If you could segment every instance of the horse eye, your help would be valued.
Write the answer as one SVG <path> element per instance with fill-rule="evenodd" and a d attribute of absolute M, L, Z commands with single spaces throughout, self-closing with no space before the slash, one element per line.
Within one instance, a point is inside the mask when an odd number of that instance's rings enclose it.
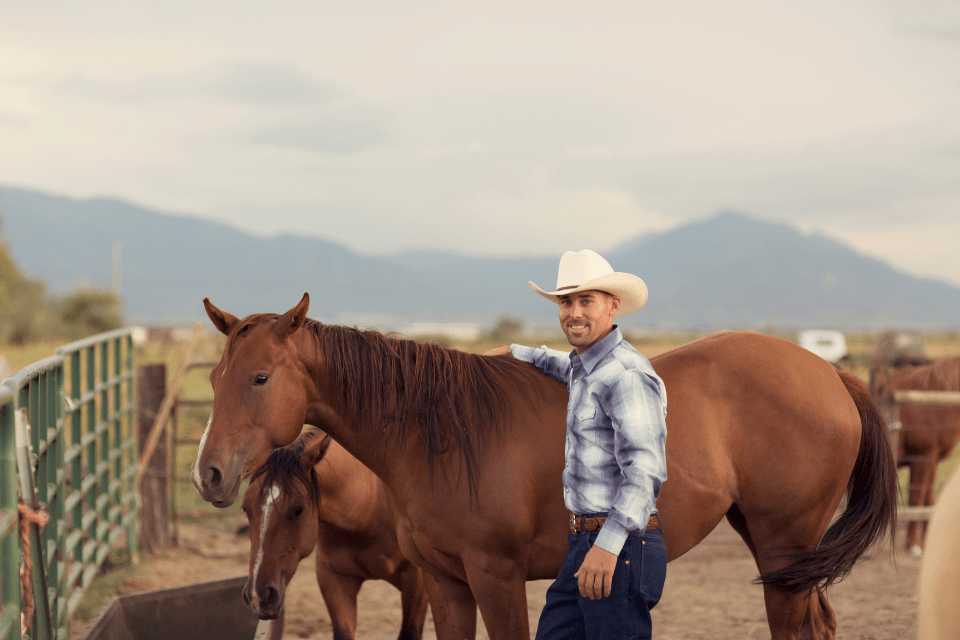
<path fill-rule="evenodd" d="M 259 386 L 264 385 L 268 380 L 268 376 L 264 374 L 258 374 L 254 379 L 254 385 Z"/>
<path fill-rule="evenodd" d="M 292 518 L 297 518 L 302 515 L 305 509 L 302 505 L 299 505 L 293 509 Z"/>

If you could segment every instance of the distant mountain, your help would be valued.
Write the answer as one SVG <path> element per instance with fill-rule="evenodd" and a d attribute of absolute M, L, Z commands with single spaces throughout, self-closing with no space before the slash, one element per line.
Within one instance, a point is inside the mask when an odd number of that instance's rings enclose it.
<path fill-rule="evenodd" d="M 117 240 L 123 248 L 123 295 L 128 319 L 151 324 L 203 320 L 202 298 L 209 297 L 220 307 L 240 316 L 261 311 L 283 312 L 297 302 L 304 291 L 311 292 L 311 317 L 327 321 L 392 326 L 412 321 L 474 322 L 488 326 L 505 314 L 521 318 L 534 326 L 553 326 L 556 312 L 526 286 L 529 279 L 546 288 L 554 286 L 558 257 L 498 259 L 425 252 L 366 257 L 330 240 L 286 235 L 263 239 L 225 225 L 190 217 L 160 213 L 112 199 L 77 200 L 6 187 L 0 193 L 1 231 L 18 265 L 25 273 L 45 279 L 53 292 L 63 293 L 85 281 L 109 287 L 111 246 Z M 650 300 L 641 312 L 623 320 L 623 327 L 663 329 L 751 327 L 868 329 L 905 328 L 925 330 L 960 328 L 960 288 L 943 282 L 910 276 L 820 234 L 807 236 L 787 225 L 766 222 L 737 213 L 722 213 L 707 220 L 630 240 L 605 255 L 617 270 L 639 274 L 649 286 Z"/>

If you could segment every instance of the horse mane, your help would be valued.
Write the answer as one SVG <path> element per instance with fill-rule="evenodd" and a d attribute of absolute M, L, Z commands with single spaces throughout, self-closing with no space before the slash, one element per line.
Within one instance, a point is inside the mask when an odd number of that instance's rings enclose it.
<path fill-rule="evenodd" d="M 338 391 L 334 401 L 339 414 L 353 420 L 359 429 L 375 429 L 381 443 L 391 437 L 403 437 L 412 425 L 425 446 L 431 469 L 452 446 L 459 450 L 466 468 L 469 486 L 475 488 L 478 449 L 487 437 L 503 428 L 510 403 L 510 390 L 534 384 L 540 376 L 536 369 L 512 357 L 485 357 L 432 343 L 386 335 L 374 330 L 325 324 L 308 319 L 303 328 L 314 337 L 318 360 L 323 359 L 331 381 Z"/>
<path fill-rule="evenodd" d="M 252 474 L 250 482 L 262 477 L 257 503 L 262 505 L 270 488 L 275 484 L 280 488 L 280 495 L 298 498 L 305 498 L 318 503 L 319 478 L 313 466 L 306 470 L 300 460 L 306 444 L 319 434 L 307 431 L 288 446 L 275 449 L 263 464 Z"/>
<path fill-rule="evenodd" d="M 897 388 L 905 388 L 927 390 L 960 391 L 960 357 L 954 357 L 936 361 L 927 365 L 905 368 L 894 372 L 898 379 Z"/>

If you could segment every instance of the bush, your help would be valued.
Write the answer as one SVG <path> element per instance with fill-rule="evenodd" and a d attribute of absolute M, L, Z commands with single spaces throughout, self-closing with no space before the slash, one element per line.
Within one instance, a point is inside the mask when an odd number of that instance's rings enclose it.
<path fill-rule="evenodd" d="M 111 291 L 95 288 L 86 288 L 77 291 L 58 302 L 60 325 L 60 332 L 68 339 L 74 340 L 119 328 L 124 326 L 120 298 Z"/>
<path fill-rule="evenodd" d="M 524 322 L 516 317 L 501 316 L 490 332 L 490 337 L 495 341 L 510 341 L 522 335 L 524 328 Z"/>

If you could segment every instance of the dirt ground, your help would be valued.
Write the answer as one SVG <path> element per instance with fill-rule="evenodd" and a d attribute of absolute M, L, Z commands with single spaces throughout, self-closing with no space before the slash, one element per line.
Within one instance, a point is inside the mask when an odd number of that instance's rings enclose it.
<path fill-rule="evenodd" d="M 655 637 L 662 639 L 721 639 L 769 638 L 761 587 L 751 584 L 757 573 L 752 557 L 735 532 L 723 521 L 711 535 L 688 554 L 669 564 L 664 596 L 653 613 Z M 859 563 L 848 578 L 831 589 L 828 596 L 838 616 L 838 639 L 897 640 L 916 637 L 917 590 L 920 560 L 898 552 L 894 562 L 886 546 Z M 181 527 L 179 548 L 144 560 L 141 571 L 124 585 L 122 593 L 132 593 L 227 578 L 247 574 L 249 541 L 231 533 L 188 524 Z M 330 622 L 316 584 L 312 556 L 304 560 L 287 591 L 284 640 L 331 638 Z M 358 638 L 369 640 L 394 640 L 398 632 L 400 616 L 399 592 L 380 580 L 365 583 L 360 592 Z M 549 581 L 530 582 L 527 589 L 531 631 L 533 634 Z M 424 638 L 435 637 L 429 613 Z M 477 637 L 487 639 L 481 623 Z"/>

